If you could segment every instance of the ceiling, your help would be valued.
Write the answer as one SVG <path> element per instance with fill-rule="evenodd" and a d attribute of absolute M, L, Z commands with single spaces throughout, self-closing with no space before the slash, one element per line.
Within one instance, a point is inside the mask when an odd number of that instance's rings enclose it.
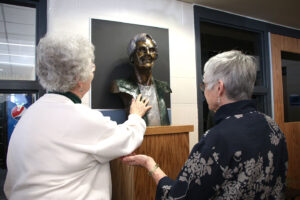
<path fill-rule="evenodd" d="M 27 80 L 35 79 L 35 74 L 34 70 L 35 62 L 35 17 L 36 13 L 35 8 L 24 7 L 0 3 L 0 79 Z"/>
<path fill-rule="evenodd" d="M 284 0 L 286 1 L 280 0 L 178 0 L 180 1 L 194 4 L 212 8 L 236 14 L 258 19 L 264 21 L 300 30 L 300 0 Z"/>

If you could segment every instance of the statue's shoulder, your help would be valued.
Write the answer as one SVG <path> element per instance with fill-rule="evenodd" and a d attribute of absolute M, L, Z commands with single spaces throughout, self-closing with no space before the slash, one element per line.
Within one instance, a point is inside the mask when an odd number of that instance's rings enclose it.
<path fill-rule="evenodd" d="M 117 79 L 112 82 L 111 92 L 112 91 L 114 93 L 121 93 L 121 92 L 129 94 L 132 96 L 136 96 L 137 93 L 138 95 L 139 88 L 138 90 L 138 85 L 136 83 L 129 79 Z"/>
<path fill-rule="evenodd" d="M 167 82 L 154 79 L 154 80 L 157 90 L 160 90 L 166 93 L 172 93 L 172 91 L 170 87 Z"/>
<path fill-rule="evenodd" d="M 132 81 L 133 80 L 127 79 L 117 79 L 113 81 L 113 84 L 115 84 L 119 87 L 122 88 L 126 88 L 137 87 L 137 84 Z"/>

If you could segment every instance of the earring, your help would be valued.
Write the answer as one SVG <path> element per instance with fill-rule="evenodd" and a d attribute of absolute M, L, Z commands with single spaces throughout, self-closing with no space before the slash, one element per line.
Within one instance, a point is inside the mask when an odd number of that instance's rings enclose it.
<path fill-rule="evenodd" d="M 219 105 L 220 103 L 220 97 L 218 95 L 217 102 Z"/>

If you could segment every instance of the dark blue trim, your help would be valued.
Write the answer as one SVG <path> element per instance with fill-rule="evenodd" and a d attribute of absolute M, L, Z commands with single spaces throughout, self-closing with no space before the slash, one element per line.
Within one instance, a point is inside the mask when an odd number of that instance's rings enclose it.
<path fill-rule="evenodd" d="M 195 5 L 194 8 L 195 37 L 196 44 L 196 78 L 197 82 L 198 124 L 198 128 L 199 140 L 203 134 L 203 101 L 204 97 L 199 87 L 202 77 L 201 60 L 201 53 L 200 22 L 207 22 L 211 23 L 239 29 L 254 32 L 261 34 L 261 54 L 262 58 L 260 63 L 262 67 L 263 73 L 263 86 L 256 87 L 254 90 L 254 95 L 262 95 L 266 96 L 264 104 L 266 114 L 272 116 L 271 103 L 271 69 L 270 58 L 268 34 L 269 32 L 296 38 L 300 38 L 300 31 L 296 29 L 284 27 L 282 26 L 256 20 L 245 17 L 216 10 Z"/>

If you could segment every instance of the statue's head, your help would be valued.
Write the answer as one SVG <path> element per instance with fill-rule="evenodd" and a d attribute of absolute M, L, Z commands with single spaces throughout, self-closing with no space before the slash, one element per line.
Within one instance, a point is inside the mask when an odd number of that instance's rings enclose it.
<path fill-rule="evenodd" d="M 129 43 L 128 48 L 128 53 L 130 60 L 130 62 L 134 64 L 136 67 L 143 68 L 152 68 L 154 64 L 154 62 L 157 58 L 158 56 L 157 49 L 157 45 L 155 41 L 149 34 L 144 33 L 140 33 L 135 36 Z"/>

